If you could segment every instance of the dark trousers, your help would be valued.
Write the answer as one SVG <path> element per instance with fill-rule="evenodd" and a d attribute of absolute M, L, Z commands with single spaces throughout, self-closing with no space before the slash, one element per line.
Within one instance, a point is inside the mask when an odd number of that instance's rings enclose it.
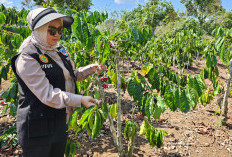
<path fill-rule="evenodd" d="M 50 144 L 34 146 L 26 146 L 22 147 L 23 151 L 23 152 L 22 156 L 25 157 L 64 157 L 66 142 L 62 142 L 64 141 Z"/>

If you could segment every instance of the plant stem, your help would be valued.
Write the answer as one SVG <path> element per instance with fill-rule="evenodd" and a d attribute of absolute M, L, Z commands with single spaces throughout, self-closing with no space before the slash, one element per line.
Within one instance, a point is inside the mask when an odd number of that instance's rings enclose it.
<path fill-rule="evenodd" d="M 110 113 L 107 105 L 106 104 L 107 113 L 110 124 L 110 128 L 114 142 L 118 150 L 119 150 L 119 148 L 117 144 L 118 143 L 117 140 L 117 133 L 115 128 L 113 124 L 113 120 Z M 97 83 L 99 87 L 102 100 L 103 103 L 105 103 L 105 95 L 103 87 L 101 86 L 101 82 L 99 78 L 97 77 L 96 76 Z"/>
<path fill-rule="evenodd" d="M 133 136 L 130 138 L 129 137 L 128 148 L 128 155 L 126 156 L 131 157 L 133 156 L 134 145 L 135 141 L 134 143 L 135 139 L 135 135 Z"/>
<path fill-rule="evenodd" d="M 228 97 L 230 89 L 230 85 L 232 72 L 232 60 L 230 61 L 229 72 L 229 77 L 227 81 L 227 85 L 223 100 L 222 105 L 221 111 L 220 118 L 222 125 L 225 125 L 227 121 L 228 117 L 227 118 L 228 108 Z"/>
<path fill-rule="evenodd" d="M 118 107 L 117 116 L 117 134 L 118 144 L 117 144 L 119 148 L 119 156 L 123 156 L 123 151 L 122 140 L 121 125 L 121 112 L 122 114 L 121 107 L 121 76 L 119 70 L 120 70 L 119 57 L 119 53 L 117 50 L 116 60 L 116 64 L 117 80 L 117 103 Z"/>

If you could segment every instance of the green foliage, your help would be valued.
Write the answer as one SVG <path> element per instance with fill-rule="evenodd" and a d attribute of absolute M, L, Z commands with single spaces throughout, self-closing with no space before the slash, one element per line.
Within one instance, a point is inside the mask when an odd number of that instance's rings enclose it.
<path fill-rule="evenodd" d="M 206 92 L 201 96 L 200 100 L 202 104 L 202 105 L 206 105 L 206 104 L 210 103 L 211 99 L 212 101 L 213 99 L 212 93 L 208 90 L 210 89 L 206 90 Z"/>
<path fill-rule="evenodd" d="M 5 131 L 0 135 L 0 146 L 1 148 L 6 145 L 9 144 L 13 146 L 14 147 L 18 146 L 17 145 L 17 140 L 16 131 L 16 127 L 15 125 L 11 127 Z"/>
<path fill-rule="evenodd" d="M 100 32 L 102 32 L 106 33 L 106 32 L 110 35 L 114 35 L 112 34 L 116 33 L 117 29 L 116 24 L 116 20 L 111 18 L 112 19 L 108 19 L 104 21 L 104 22 L 97 26 L 97 28 L 98 28 Z"/>
<path fill-rule="evenodd" d="M 8 64 L 10 60 L 17 52 L 17 50 L 22 42 L 24 38 L 25 38 L 29 35 L 30 31 L 25 22 L 23 21 L 26 21 L 26 16 L 28 12 L 27 10 L 23 9 L 20 11 L 18 11 L 14 8 L 5 8 L 2 4 L 0 7 L 0 29 L 1 27 L 0 36 L 0 57 L 1 61 L 9 61 L 7 62 Z M 0 61 L 0 66 L 2 66 L 1 63 Z"/>
<path fill-rule="evenodd" d="M 78 130 L 77 120 L 78 120 L 81 115 L 82 117 L 82 115 L 84 108 L 82 107 L 80 108 L 76 108 L 73 112 L 69 119 L 68 132 L 71 128 L 72 129 L 76 131 Z"/>
<path fill-rule="evenodd" d="M 97 108 L 97 106 L 93 106 L 85 110 L 79 121 L 79 125 L 80 126 L 76 127 L 76 124 L 73 123 L 76 123 L 77 118 L 77 114 L 81 113 L 84 111 L 82 110 L 76 110 L 73 114 L 73 118 L 72 116 L 71 123 L 72 127 L 77 133 L 83 129 L 86 129 L 87 133 L 91 138 L 92 139 L 96 138 L 98 134 L 99 133 L 102 126 L 107 117 L 106 116 L 102 110 Z"/>
<path fill-rule="evenodd" d="M 232 48 L 231 44 L 232 40 L 232 27 L 231 29 L 221 28 L 223 27 L 218 27 L 213 30 L 212 34 L 215 35 L 216 39 L 216 41 L 213 46 L 213 42 L 212 45 L 215 49 L 214 55 L 215 54 L 217 53 L 222 62 L 228 66 L 229 66 L 229 62 L 232 58 L 232 54 L 231 52 Z M 214 64 L 214 68 L 217 65 L 217 64 Z M 215 61 L 213 62 L 215 63 Z"/>
<path fill-rule="evenodd" d="M 118 105 L 116 104 L 112 104 L 114 105 L 110 105 L 108 106 L 109 110 L 110 113 L 112 118 L 116 119 L 117 117 L 117 109 Z"/>
<path fill-rule="evenodd" d="M 203 32 L 199 25 L 209 15 L 208 8 L 212 7 L 207 6 L 203 13 L 197 15 L 199 22 L 193 19 L 186 18 L 178 14 L 179 18 L 177 22 L 182 21 L 180 25 L 171 32 L 160 33 L 158 37 L 154 34 L 155 29 L 160 25 L 176 20 L 177 13 L 175 12 L 171 3 L 155 0 L 151 1 L 143 6 L 139 5 L 137 8 L 130 12 L 125 12 L 119 20 L 113 22 L 117 23 L 118 29 L 114 29 L 114 33 L 107 31 L 100 31 L 98 25 L 102 24 L 108 18 L 108 14 L 104 12 L 90 12 L 84 11 L 78 12 L 73 9 L 65 9 L 68 5 L 59 7 L 56 0 L 47 0 L 47 6 L 58 6 L 58 11 L 67 15 L 73 16 L 75 20 L 71 28 L 65 29 L 61 39 L 60 43 L 66 47 L 77 68 L 92 63 L 97 62 L 108 65 L 108 70 L 107 74 L 109 78 L 107 83 L 111 83 L 117 88 L 117 75 L 114 61 L 116 54 L 122 60 L 126 59 L 135 63 L 142 63 L 143 67 L 136 67 L 146 75 L 144 76 L 134 70 L 127 80 L 122 74 L 120 75 L 122 84 L 126 83 L 128 93 L 133 99 L 139 110 L 147 120 L 155 119 L 159 119 L 166 107 L 173 111 L 179 110 L 186 113 L 195 108 L 199 101 L 204 105 L 208 104 L 212 99 L 212 93 L 206 87 L 203 79 L 208 78 L 213 82 L 214 89 L 214 94 L 220 93 L 221 87 L 218 80 L 219 73 L 217 68 L 218 64 L 217 56 L 227 65 L 232 56 L 231 52 L 231 48 L 232 29 L 218 28 L 213 31 L 214 39 L 209 41 L 203 37 Z M 15 116 L 18 101 L 17 92 L 17 83 L 9 67 L 10 59 L 15 54 L 21 43 L 31 32 L 25 23 L 28 11 L 24 10 L 18 11 L 14 8 L 6 8 L 1 4 L 0 11 L 0 77 L 6 80 L 12 77 L 12 84 L 8 90 L 1 92 L 1 96 L 7 104 L 3 111 L 4 115 L 9 108 L 11 115 Z M 118 113 L 117 104 L 109 105 L 105 101 L 101 109 L 96 106 L 86 109 L 84 107 L 75 109 L 75 110 L 70 118 L 68 130 L 73 129 L 78 133 L 84 129 L 92 140 L 96 138 L 105 121 L 108 117 L 107 112 L 109 111 L 112 118 L 116 119 Z M 165 132 L 161 130 L 158 130 L 145 120 L 140 128 L 140 134 L 144 135 L 151 146 L 156 146 L 159 148 L 163 145 Z M 191 66 L 195 56 L 201 55 L 206 58 L 206 66 L 200 75 L 189 76 L 184 73 L 184 69 Z M 100 92 L 95 88 L 91 88 L 92 77 L 77 83 L 77 94 L 87 95 L 94 93 L 94 98 L 101 99 Z M 134 138 L 136 131 L 136 124 L 127 120 L 124 132 L 124 136 L 129 139 Z M 68 140 L 66 148 L 66 156 L 74 156 L 76 148 L 79 144 Z M 175 66 L 176 71 L 172 70 L 171 66 Z M 195 0 L 191 4 L 197 4 Z M 74 3 L 77 1 L 73 1 L 69 3 Z"/>
<path fill-rule="evenodd" d="M 159 119 L 161 115 L 165 110 L 165 103 L 162 97 L 158 96 L 157 99 L 157 105 L 156 103 L 154 111 L 153 116 L 154 119 Z"/>
<path fill-rule="evenodd" d="M 174 97 L 175 99 L 174 95 L 175 97 L 174 92 L 175 89 L 174 88 L 173 90 L 171 85 L 168 85 L 165 90 L 164 99 L 165 97 L 167 107 L 171 109 L 171 111 L 175 111 L 177 108 L 176 104 L 177 105 L 179 105 L 174 103 Z M 177 99 L 176 101 L 178 101 Z"/>
<path fill-rule="evenodd" d="M 101 113 L 97 110 L 96 109 L 94 124 L 92 128 L 92 139 L 94 139 L 100 131 L 100 129 L 102 125 L 103 124 L 102 119 Z"/>
<path fill-rule="evenodd" d="M 151 32 L 154 32 L 155 28 L 163 22 L 174 20 L 176 16 L 176 12 L 174 10 L 173 5 L 169 2 L 156 0 L 152 0 L 154 1 L 151 1 L 142 6 L 143 5 L 137 5 L 139 6 L 130 12 L 124 12 L 124 13 L 121 18 L 121 19 L 118 23 L 118 25 L 119 29 L 123 30 L 136 26 L 144 27 L 149 26 L 151 26 L 153 31 Z"/>
<path fill-rule="evenodd" d="M 101 64 L 105 64 L 105 63 L 109 57 L 111 51 L 110 50 L 110 44 L 108 38 L 106 36 L 102 35 L 103 36 L 99 36 L 96 40 L 95 46 L 96 45 L 94 52 L 95 55 L 98 59 Z"/>
<path fill-rule="evenodd" d="M 4 24 L 6 20 L 6 18 L 5 14 L 1 12 L 0 15 L 0 24 Z"/>
<path fill-rule="evenodd" d="M 10 87 L 5 91 L 2 91 L 0 94 L 0 95 L 5 102 L 7 102 L 7 104 L 4 108 L 1 114 L 4 115 L 9 108 L 10 110 L 11 117 L 12 116 L 16 116 L 16 114 L 18 103 L 18 95 L 17 97 L 18 89 L 18 84 L 16 78 L 14 79 L 12 79 L 11 82 L 12 83 Z"/>
<path fill-rule="evenodd" d="M 128 80 L 127 88 L 129 95 L 133 97 L 135 102 L 137 102 L 138 106 L 140 107 L 142 103 L 142 100 L 144 88 L 143 82 L 142 79 L 141 81 L 142 77 L 136 73 L 133 73 L 129 79 Z"/>
<path fill-rule="evenodd" d="M 204 80 L 198 75 L 196 75 L 193 79 L 190 75 L 188 78 L 185 76 L 181 77 L 177 74 L 176 74 L 171 70 L 162 66 L 158 66 L 158 69 L 154 64 L 154 66 L 149 72 L 147 76 L 149 83 L 153 86 L 150 88 L 156 89 L 164 99 L 166 105 L 171 111 L 175 111 L 178 107 L 182 112 L 186 113 L 189 112 L 190 108 L 195 108 L 199 100 L 199 99 L 203 94 L 206 87 Z M 211 101 L 207 101 L 208 104 Z"/>
<path fill-rule="evenodd" d="M 124 129 L 124 137 L 130 139 L 135 137 L 136 133 L 136 124 L 130 121 L 126 121 L 126 125 Z"/>
<path fill-rule="evenodd" d="M 202 42 L 200 38 L 202 34 L 203 33 L 199 30 L 195 30 L 189 29 L 191 30 L 180 30 L 175 32 L 177 33 L 169 35 L 168 33 L 162 36 L 155 39 L 151 39 L 150 41 L 146 43 L 143 49 L 143 53 L 148 55 L 144 55 L 143 59 L 145 59 L 149 61 L 151 60 L 157 63 L 161 62 L 168 67 L 172 65 L 178 68 L 182 67 L 187 68 L 191 66 L 194 58 L 192 57 L 199 55 L 203 50 L 203 46 Z"/>
<path fill-rule="evenodd" d="M 201 27 L 207 17 L 218 11 L 222 11 L 221 2 L 220 0 L 181 0 L 181 3 L 183 3 L 187 9 L 188 15 L 196 17 L 199 20 Z"/>
<path fill-rule="evenodd" d="M 70 157 L 74 157 L 76 154 L 76 147 L 77 149 L 80 144 L 79 143 L 75 143 L 72 141 L 68 139 L 67 140 L 65 152 L 65 156 Z"/>
<path fill-rule="evenodd" d="M 228 12 L 227 12 L 225 17 L 223 18 L 222 25 L 223 28 L 230 29 L 232 28 L 232 11 Z"/>
<path fill-rule="evenodd" d="M 92 5 L 91 0 L 32 0 L 34 1 L 36 5 L 43 5 L 45 7 L 56 7 L 64 9 L 73 9 L 79 12 L 79 11 L 86 10 L 88 11 Z"/>
<path fill-rule="evenodd" d="M 140 127 L 140 133 L 141 135 L 145 135 L 145 137 L 150 145 L 153 147 L 156 146 L 160 149 L 163 144 L 164 140 L 164 135 L 167 134 L 165 131 L 161 130 L 159 130 L 153 127 L 148 121 L 144 120 L 141 126 Z"/>
<path fill-rule="evenodd" d="M 152 115 L 153 115 L 155 103 L 154 105 L 154 96 L 148 96 L 144 105 L 143 103 L 144 106 L 145 114 L 147 117 L 149 121 Z"/>
<path fill-rule="evenodd" d="M 77 93 L 79 94 L 83 94 L 81 93 L 88 95 L 90 90 L 89 88 L 88 88 L 91 82 L 91 80 L 92 79 L 88 78 L 84 80 L 79 82 L 76 82 L 77 89 Z"/>

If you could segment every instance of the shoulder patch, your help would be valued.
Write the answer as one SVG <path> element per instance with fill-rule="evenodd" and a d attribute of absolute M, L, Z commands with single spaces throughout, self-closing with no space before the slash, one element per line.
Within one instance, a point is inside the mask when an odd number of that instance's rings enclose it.
<path fill-rule="evenodd" d="M 58 51 L 61 52 L 63 55 L 68 56 L 68 53 L 64 50 L 66 49 L 62 48 Z"/>
<path fill-rule="evenodd" d="M 44 63 L 48 63 L 48 59 L 45 55 L 41 54 L 39 56 L 40 60 Z"/>

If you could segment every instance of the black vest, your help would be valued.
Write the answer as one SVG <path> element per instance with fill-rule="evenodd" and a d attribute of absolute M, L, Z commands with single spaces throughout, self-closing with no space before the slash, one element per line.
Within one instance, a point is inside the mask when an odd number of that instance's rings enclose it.
<path fill-rule="evenodd" d="M 20 54 L 18 54 L 12 58 L 11 63 L 12 68 L 16 76 L 18 81 L 19 97 L 19 102 L 17 112 L 17 120 L 16 125 L 17 127 L 18 141 L 21 146 L 29 145 L 48 144 L 54 142 L 65 141 L 67 137 L 66 129 L 67 131 L 66 118 L 66 109 L 56 109 L 48 106 L 42 103 L 29 89 L 25 84 L 23 80 L 17 75 L 16 71 L 15 62 L 17 58 Z M 50 57 L 48 55 L 44 54 L 47 58 L 48 62 L 41 59 L 42 54 L 40 50 L 32 44 L 29 44 L 23 51 L 22 53 L 26 53 L 32 57 L 40 64 L 43 71 L 44 71 L 49 82 L 54 88 L 58 88 L 65 92 L 65 79 L 62 68 Z M 61 58 L 67 70 L 69 71 L 74 81 L 75 77 L 71 63 L 67 56 L 61 53 L 62 52 L 57 52 Z"/>

